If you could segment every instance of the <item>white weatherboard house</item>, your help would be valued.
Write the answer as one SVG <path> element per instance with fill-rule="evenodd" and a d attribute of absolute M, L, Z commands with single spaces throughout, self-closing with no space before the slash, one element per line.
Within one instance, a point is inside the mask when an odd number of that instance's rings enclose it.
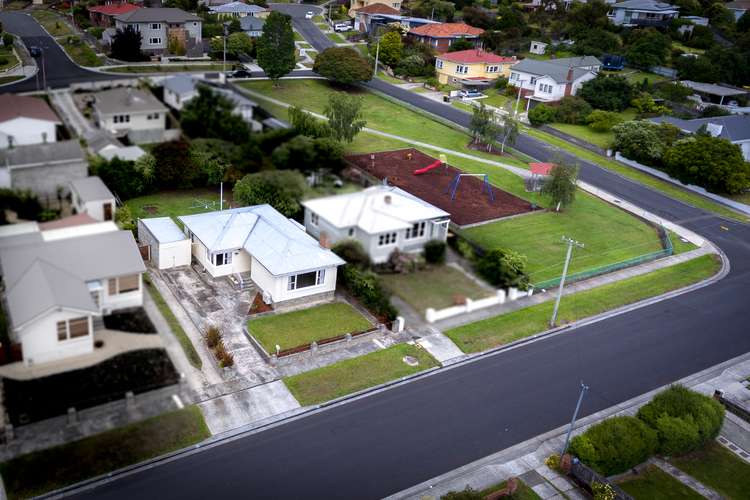
<path fill-rule="evenodd" d="M 4 304 L 9 320 L 9 332 L 12 341 L 21 344 L 24 362 L 27 366 L 56 361 L 94 352 L 94 318 L 122 308 L 140 307 L 142 303 L 142 276 L 145 268 L 131 231 L 119 231 L 111 221 L 45 231 L 29 226 L 29 232 L 0 238 L 0 269 L 5 287 Z"/>
<path fill-rule="evenodd" d="M 178 217 L 192 243 L 192 255 L 211 276 L 216 277 L 232 275 L 242 283 L 248 278 L 261 290 L 267 302 L 288 304 L 297 299 L 323 299 L 332 298 L 336 285 L 337 267 L 345 262 L 306 233 L 300 224 L 285 217 L 269 205 L 253 206 Z"/>
<path fill-rule="evenodd" d="M 148 247 L 148 260 L 154 263 L 158 269 L 166 269 L 183 266 L 189 266 L 191 262 L 191 242 L 170 217 L 157 217 L 157 218 L 138 219 L 138 239 L 140 244 Z"/>
<path fill-rule="evenodd" d="M 425 243 L 431 240 L 445 241 L 447 237 L 447 229 L 450 221 L 448 213 L 397 187 L 378 185 L 358 192 L 310 200 L 301 203 L 305 208 L 305 227 L 308 232 L 322 241 L 326 241 L 332 244 L 345 239 L 353 239 L 359 241 L 374 263 L 382 263 L 387 261 L 393 251 L 397 249 L 402 252 L 420 252 L 424 250 Z"/>
<path fill-rule="evenodd" d="M 92 176 L 81 179 L 76 179 L 70 183 L 70 188 L 72 205 L 76 213 L 84 213 L 99 221 L 109 221 L 114 219 L 116 203 L 114 195 L 112 193 L 98 176 Z"/>
<path fill-rule="evenodd" d="M 101 129 L 106 130 L 118 136 L 126 135 L 131 142 L 140 143 L 159 142 L 163 140 L 166 127 L 166 120 L 167 108 L 152 94 L 148 91 L 127 87 L 118 87 L 96 93 L 93 105 L 97 124 Z"/>
<path fill-rule="evenodd" d="M 517 63 L 510 68 L 509 84 L 520 89 L 522 97 L 539 102 L 553 102 L 561 100 L 565 96 L 576 95 L 577 91 L 585 82 L 595 78 L 602 64 L 598 59 L 592 56 L 584 56 L 558 59 L 544 61 L 527 58 Z"/>
<path fill-rule="evenodd" d="M 56 141 L 56 129 L 61 123 L 58 117 L 46 102 L 41 98 L 7 94 L 0 94 L 0 148 L 6 148 L 12 145 L 18 146 L 23 145 L 38 144 Z"/>

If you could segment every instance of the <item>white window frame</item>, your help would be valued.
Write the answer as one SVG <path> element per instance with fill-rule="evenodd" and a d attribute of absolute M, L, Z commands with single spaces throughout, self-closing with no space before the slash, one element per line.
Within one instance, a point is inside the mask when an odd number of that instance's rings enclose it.
<path fill-rule="evenodd" d="M 405 239 L 415 239 L 424 237 L 425 232 L 426 222 L 422 221 L 413 224 L 412 227 L 406 229 Z"/>
<path fill-rule="evenodd" d="M 310 215 L 310 220 L 312 225 L 316 227 L 319 225 L 319 214 L 315 213 L 316 212 L 311 212 Z"/>
<path fill-rule="evenodd" d="M 457 64 L 456 67 L 456 73 L 459 74 L 467 74 L 469 69 L 468 66 L 464 65 Z"/>
<path fill-rule="evenodd" d="M 380 234 L 378 238 L 378 242 L 377 246 L 381 247 L 393 245 L 397 244 L 397 232 L 391 232 L 389 233 L 384 233 Z"/>
<path fill-rule="evenodd" d="M 515 81 L 519 80 L 519 74 L 516 72 L 511 72 L 510 79 L 510 81 Z"/>
<path fill-rule="evenodd" d="M 149 45 L 162 45 L 162 38 L 160 37 L 149 37 Z"/>
<path fill-rule="evenodd" d="M 319 269 L 315 271 L 315 282 L 314 284 L 298 288 L 298 276 L 302 274 L 310 274 L 311 272 L 297 274 L 288 276 L 287 285 L 287 291 L 292 291 L 300 289 L 305 289 L 320 286 L 325 284 L 326 269 Z"/>
<path fill-rule="evenodd" d="M 155 30 L 160 30 L 161 28 L 161 23 L 151 23 L 150 25 L 150 29 Z"/>
<path fill-rule="evenodd" d="M 499 69 L 498 65 L 490 65 L 492 66 L 487 66 L 487 70 L 485 70 L 489 73 L 497 73 Z"/>
<path fill-rule="evenodd" d="M 443 62 L 440 58 L 436 59 L 436 68 L 439 69 L 443 69 Z"/>
<path fill-rule="evenodd" d="M 233 251 L 229 251 L 225 252 L 221 252 L 213 253 L 211 261 L 214 266 L 219 267 L 233 264 L 232 263 L 233 257 Z M 221 254 L 223 262 L 222 264 L 217 264 L 217 259 Z"/>

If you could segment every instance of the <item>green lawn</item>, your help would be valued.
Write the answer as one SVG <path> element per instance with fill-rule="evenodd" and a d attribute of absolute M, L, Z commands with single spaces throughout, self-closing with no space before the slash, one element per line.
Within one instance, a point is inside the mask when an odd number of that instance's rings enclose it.
<path fill-rule="evenodd" d="M 414 309 L 422 315 L 428 307 L 439 309 L 456 305 L 456 298 L 470 298 L 475 300 L 490 296 L 493 292 L 483 288 L 460 271 L 450 266 L 437 266 L 428 269 L 410 273 L 388 274 L 381 274 L 382 281 L 388 289 L 407 303 Z"/>
<path fill-rule="evenodd" d="M 518 482 L 518 487 L 515 494 L 510 498 L 513 500 L 541 500 L 541 497 L 534 492 L 535 491 L 519 479 Z M 484 489 L 480 493 L 481 497 L 485 497 L 497 491 L 504 489 L 506 486 L 507 480 Z"/>
<path fill-rule="evenodd" d="M 750 465 L 739 458 L 716 442 L 711 442 L 703 450 L 678 458 L 673 458 L 669 461 L 680 469 L 706 485 L 714 489 L 725 498 L 737 500 L 750 498 Z"/>
<path fill-rule="evenodd" d="M 96 54 L 92 48 L 78 37 L 70 36 L 59 40 L 60 44 L 68 55 L 78 64 L 85 67 L 94 67 L 102 65 L 102 61 Z"/>
<path fill-rule="evenodd" d="M 69 26 L 62 19 L 59 15 L 49 10 L 33 10 L 31 15 L 46 29 L 48 33 L 54 37 L 74 34 Z"/>
<path fill-rule="evenodd" d="M 11 46 L 11 50 L 4 46 L 0 48 L 0 57 L 5 58 L 6 62 L 0 64 L 0 71 L 4 71 L 19 64 L 18 58 L 13 51 Z"/>
<path fill-rule="evenodd" d="M 341 335 L 348 333 L 366 330 L 373 326 L 365 317 L 350 305 L 345 303 L 331 303 L 287 313 L 269 315 L 249 320 L 247 326 L 249 331 L 263 346 L 268 353 L 274 353 L 278 344 L 282 350 L 308 344 L 312 342 Z"/>
<path fill-rule="evenodd" d="M 601 74 L 609 75 L 622 76 L 629 82 L 632 84 L 640 84 L 643 82 L 644 78 L 647 79 L 649 84 L 651 84 L 666 80 L 668 79 L 663 76 L 630 68 L 626 68 L 620 71 L 602 71 Z"/>
<path fill-rule="evenodd" d="M 596 131 L 585 125 L 577 125 L 558 123 L 554 123 L 549 126 L 577 138 L 595 145 L 603 149 L 609 149 L 612 145 L 614 141 L 614 135 L 612 131 L 602 132 Z M 623 121 L 627 121 L 634 120 L 637 114 L 635 109 L 630 108 L 620 113 L 618 113 Z"/>
<path fill-rule="evenodd" d="M 667 231 L 671 242 L 673 247 L 673 254 L 676 255 L 697 249 L 698 247 L 692 243 L 688 241 L 682 241 L 681 237 L 675 233 Z"/>
<path fill-rule="evenodd" d="M 124 203 L 130 208 L 134 219 L 143 218 L 168 216 L 174 219 L 180 215 L 189 215 L 211 211 L 219 209 L 219 190 L 201 189 L 189 189 L 191 190 L 164 191 L 151 195 L 142 196 L 128 200 Z M 232 193 L 229 189 L 225 189 L 224 196 L 224 207 L 227 208 Z"/>
<path fill-rule="evenodd" d="M 654 465 L 650 465 L 639 474 L 631 476 L 617 484 L 627 493 L 637 500 L 700 500 L 704 498 L 695 491 L 677 480 Z"/>
<path fill-rule="evenodd" d="M 0 85 L 2 85 L 14 82 L 23 78 L 22 76 L 10 76 L 8 77 L 0 77 Z"/>
<path fill-rule="evenodd" d="M 318 404 L 358 391 L 438 366 L 437 362 L 424 350 L 415 346 L 406 344 L 399 344 L 392 347 L 343 361 L 284 379 L 285 383 L 298 402 L 304 406 Z M 412 367 L 403 362 L 403 357 L 408 355 L 418 359 L 419 365 Z"/>
<path fill-rule="evenodd" d="M 181 346 L 191 364 L 198 369 L 202 369 L 202 361 L 190 339 L 175 316 L 173 312 L 161 294 L 151 281 L 148 275 L 145 273 L 143 279 L 147 289 L 159 310 L 164 317 Z"/>
<path fill-rule="evenodd" d="M 305 40 L 303 36 L 299 33 L 296 31 L 294 31 L 293 34 L 294 41 L 303 41 Z"/>
<path fill-rule="evenodd" d="M 330 33 L 326 33 L 326 35 L 329 39 L 335 43 L 339 44 L 340 43 L 344 43 L 346 40 L 341 36 L 337 33 L 333 32 L 328 32 Z"/>
<path fill-rule="evenodd" d="M 474 227 L 462 232 L 469 238 L 487 249 L 510 248 L 528 257 L 527 271 L 533 284 L 561 276 L 566 247 L 561 240 L 562 236 L 573 238 L 584 244 L 585 248 L 574 249 L 569 270 L 570 274 L 601 267 L 660 250 L 661 246 L 656 229 L 620 209 L 602 202 L 593 196 L 579 190 L 573 205 L 560 212 L 545 211 Z"/>
<path fill-rule="evenodd" d="M 565 324 L 677 289 L 710 277 L 718 271 L 721 265 L 719 259 L 712 255 L 706 255 L 686 262 L 607 285 L 563 297 L 558 315 L 558 324 Z M 444 333 L 464 352 L 477 352 L 513 342 L 547 330 L 553 307 L 553 300 L 484 320 L 448 330 Z"/>
<path fill-rule="evenodd" d="M 669 196 L 704 210 L 736 220 L 747 222 L 749 218 L 724 206 L 699 195 L 686 190 L 675 185 L 629 167 L 620 163 L 584 149 L 544 132 L 531 128 L 525 128 L 523 132 L 542 141 L 569 152 L 584 160 L 594 163 L 601 167 L 614 172 L 632 180 L 657 190 Z"/>
<path fill-rule="evenodd" d="M 197 406 L 191 406 L 181 410 L 171 412 L 63 445 L 21 456 L 0 464 L 0 471 L 9 498 L 27 498 L 53 490 L 133 464 L 189 446 L 210 437 L 210 433 Z"/>
<path fill-rule="evenodd" d="M 153 65 L 131 66 L 125 66 L 108 69 L 105 71 L 115 73 L 161 73 L 184 72 L 212 72 L 223 71 L 224 65 L 221 63 L 211 63 L 209 64 L 197 64 L 189 65 L 185 64 L 181 65 L 172 64 L 168 65 Z M 226 65 L 227 70 L 231 70 L 235 63 L 228 61 Z"/>

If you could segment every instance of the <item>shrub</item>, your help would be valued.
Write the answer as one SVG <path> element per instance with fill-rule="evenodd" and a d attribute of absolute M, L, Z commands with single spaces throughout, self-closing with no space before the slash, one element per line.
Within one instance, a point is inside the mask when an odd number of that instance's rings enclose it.
<path fill-rule="evenodd" d="M 8 64 L 9 60 L 8 57 L 4 56 L 0 56 L 0 65 L 4 65 Z"/>
<path fill-rule="evenodd" d="M 36 195 L 27 190 L 15 190 L 7 188 L 0 188 L 0 224 L 7 224 L 5 210 L 9 210 L 15 212 L 19 219 L 28 220 L 39 220 L 42 216 L 43 208 Z"/>
<path fill-rule="evenodd" d="M 350 47 L 331 47 L 318 54 L 315 59 L 313 70 L 323 76 L 331 80 L 342 84 L 351 85 L 372 79 L 372 69 L 368 60 L 362 57 L 357 51 Z"/>
<path fill-rule="evenodd" d="M 663 162 L 665 171 L 682 182 L 701 186 L 712 192 L 738 194 L 750 187 L 750 164 L 744 161 L 740 147 L 723 138 L 707 136 L 699 134 L 695 137 L 691 137 L 678 141 L 664 153 Z"/>
<path fill-rule="evenodd" d="M 87 29 L 87 32 L 97 39 L 101 39 L 103 34 L 104 28 L 100 27 L 92 27 Z"/>
<path fill-rule="evenodd" d="M 506 89 L 506 88 L 508 84 L 508 79 L 505 77 L 500 76 L 502 77 L 497 78 L 494 84 L 495 89 L 502 90 Z"/>
<path fill-rule="evenodd" d="M 610 484 L 594 481 L 591 485 L 594 500 L 615 500 L 617 496 L 614 490 Z"/>
<path fill-rule="evenodd" d="M 482 500 L 486 497 L 479 491 L 474 489 L 467 485 L 465 489 L 460 491 L 451 491 L 440 497 L 440 500 Z"/>
<path fill-rule="evenodd" d="M 553 122 L 556 118 L 556 113 L 555 109 L 548 106 L 544 104 L 539 104 L 530 110 L 528 114 L 528 118 L 532 125 L 539 126 L 548 123 Z"/>
<path fill-rule="evenodd" d="M 291 217 L 297 214 L 300 210 L 299 202 L 304 194 L 306 187 L 305 179 L 299 172 L 290 170 L 280 171 L 270 170 L 247 175 L 235 184 L 233 192 L 235 202 L 246 206 L 262 204 L 269 204 L 275 209 L 287 217 Z"/>
<path fill-rule="evenodd" d="M 477 271 L 490 283 L 495 286 L 504 288 L 513 287 L 524 289 L 528 286 L 529 281 L 525 271 L 527 261 L 526 257 L 510 249 L 494 249 L 481 258 L 477 264 Z"/>
<path fill-rule="evenodd" d="M 216 326 L 212 325 L 208 327 L 205 336 L 205 340 L 208 347 L 212 349 L 216 347 L 220 344 L 221 340 L 221 332 Z"/>
<path fill-rule="evenodd" d="M 617 113 L 601 110 L 593 110 L 588 116 L 586 120 L 590 128 L 596 131 L 603 132 L 609 131 L 616 125 L 622 121 L 622 118 Z"/>
<path fill-rule="evenodd" d="M 3 45 L 7 48 L 10 49 L 12 46 L 14 42 L 14 36 L 9 33 L 4 33 L 2 36 Z"/>
<path fill-rule="evenodd" d="M 433 264 L 440 264 L 444 263 L 445 259 L 446 249 L 446 244 L 439 240 L 430 240 L 425 244 L 424 249 L 424 254 L 426 262 Z"/>
<path fill-rule="evenodd" d="M 613 127 L 614 137 L 614 148 L 622 153 L 625 157 L 642 163 L 651 164 L 659 164 L 664 153 L 665 146 L 660 138 L 659 131 L 659 125 L 646 121 L 627 121 L 619 124 Z"/>
<path fill-rule="evenodd" d="M 579 90 L 578 95 L 587 101 L 593 108 L 611 111 L 622 111 L 629 105 L 632 97 L 633 90 L 632 86 L 625 78 L 618 76 L 610 76 L 600 75 L 595 78 L 584 83 Z"/>
<path fill-rule="evenodd" d="M 654 454 L 658 446 L 657 432 L 635 417 L 621 416 L 605 420 L 591 427 L 584 433 L 576 437 L 571 441 L 570 452 L 602 475 L 607 476 L 623 472 L 644 461 Z"/>
<path fill-rule="evenodd" d="M 337 243 L 332 249 L 333 252 L 344 260 L 349 264 L 362 269 L 367 269 L 371 266 L 371 262 L 369 256 L 366 252 L 361 244 L 357 240 L 348 239 Z"/>
<path fill-rule="evenodd" d="M 363 270 L 351 265 L 345 265 L 341 273 L 341 279 L 346 288 L 371 311 L 374 315 L 386 320 L 394 320 L 397 314 L 397 311 L 390 302 L 390 298 L 376 274 L 367 270 Z"/>
<path fill-rule="evenodd" d="M 581 124 L 586 123 L 586 119 L 592 111 L 592 107 L 584 100 L 579 97 L 571 96 L 566 96 L 560 101 L 559 105 L 555 111 L 555 115 L 556 121 L 569 124 Z"/>
<path fill-rule="evenodd" d="M 640 408 L 637 418 L 658 431 L 659 451 L 666 454 L 675 453 L 685 453 L 699 448 L 717 436 L 721 428 L 724 417 L 724 409 L 720 403 L 709 397 L 690 390 L 682 386 L 675 385 L 657 395 L 651 402 Z"/>

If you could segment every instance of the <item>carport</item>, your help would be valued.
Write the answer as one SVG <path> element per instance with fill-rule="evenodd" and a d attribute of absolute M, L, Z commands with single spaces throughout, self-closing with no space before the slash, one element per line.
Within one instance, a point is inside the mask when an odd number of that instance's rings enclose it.
<path fill-rule="evenodd" d="M 138 238 L 140 245 L 147 248 L 143 258 L 153 263 L 160 269 L 167 269 L 191 264 L 191 242 L 172 219 L 168 217 L 138 219 Z"/>

